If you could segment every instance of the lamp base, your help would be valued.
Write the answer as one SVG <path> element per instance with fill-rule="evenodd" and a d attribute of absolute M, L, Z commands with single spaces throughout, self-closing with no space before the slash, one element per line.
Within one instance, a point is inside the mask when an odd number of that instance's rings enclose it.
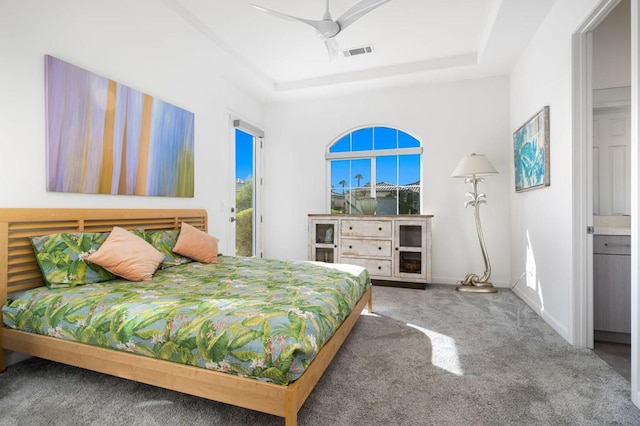
<path fill-rule="evenodd" d="M 456 287 L 456 291 L 464 292 L 477 293 L 497 293 L 497 288 L 492 285 L 492 284 L 488 282 L 484 282 L 479 285 L 469 284 L 461 284 Z"/>

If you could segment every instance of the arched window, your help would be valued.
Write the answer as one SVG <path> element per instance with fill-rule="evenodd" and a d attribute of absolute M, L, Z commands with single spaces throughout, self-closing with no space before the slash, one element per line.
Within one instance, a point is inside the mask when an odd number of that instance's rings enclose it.
<path fill-rule="evenodd" d="M 326 158 L 330 165 L 331 199 L 331 212 L 338 214 L 363 214 L 362 199 L 372 197 L 377 199 L 377 207 L 376 214 L 420 214 L 421 198 L 421 160 L 422 148 L 420 142 L 410 135 L 397 129 L 386 127 L 367 127 L 352 132 L 343 136 L 329 147 Z"/>

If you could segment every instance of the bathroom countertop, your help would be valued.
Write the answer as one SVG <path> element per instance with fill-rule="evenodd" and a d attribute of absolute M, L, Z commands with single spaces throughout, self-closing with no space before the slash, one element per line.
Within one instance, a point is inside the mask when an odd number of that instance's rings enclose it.
<path fill-rule="evenodd" d="M 597 235 L 623 235 L 621 236 L 631 235 L 631 225 L 630 216 L 626 215 L 622 215 L 600 216 L 594 215 L 593 218 L 594 234 Z"/>
<path fill-rule="evenodd" d="M 594 226 L 594 235 L 631 235 L 631 229 L 628 227 L 620 227 L 600 226 Z"/>

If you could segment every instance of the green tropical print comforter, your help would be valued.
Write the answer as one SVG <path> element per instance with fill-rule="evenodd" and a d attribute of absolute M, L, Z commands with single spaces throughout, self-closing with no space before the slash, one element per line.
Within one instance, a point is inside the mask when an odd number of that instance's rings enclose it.
<path fill-rule="evenodd" d="M 367 270 L 356 266 L 221 256 L 217 264 L 191 263 L 157 271 L 152 281 L 138 283 L 119 279 L 69 288 L 51 289 L 42 287 L 25 292 L 20 298 L 8 302 L 3 308 L 4 323 L 7 327 L 118 350 L 280 384 L 287 384 L 297 379 L 353 308 L 370 284 Z"/>

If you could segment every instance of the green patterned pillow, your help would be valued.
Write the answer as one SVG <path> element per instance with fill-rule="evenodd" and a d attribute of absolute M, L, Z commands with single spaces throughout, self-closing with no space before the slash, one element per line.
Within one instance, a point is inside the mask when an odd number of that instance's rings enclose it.
<path fill-rule="evenodd" d="M 189 258 L 183 257 L 172 251 L 176 243 L 180 230 L 176 229 L 174 230 L 150 231 L 145 231 L 144 235 L 144 239 L 152 245 L 166 257 L 161 264 L 160 268 L 163 269 L 178 265 L 192 262 L 193 260 Z"/>
<path fill-rule="evenodd" d="M 131 229 L 128 231 L 139 237 L 146 240 L 144 228 L 136 228 L 135 229 Z"/>
<path fill-rule="evenodd" d="M 89 255 L 98 249 L 110 234 L 106 233 L 59 233 L 30 238 L 35 254 L 36 259 L 41 270 L 47 286 L 51 288 L 70 287 L 83 284 L 107 281 L 117 277 L 100 266 L 85 260 Z"/>

